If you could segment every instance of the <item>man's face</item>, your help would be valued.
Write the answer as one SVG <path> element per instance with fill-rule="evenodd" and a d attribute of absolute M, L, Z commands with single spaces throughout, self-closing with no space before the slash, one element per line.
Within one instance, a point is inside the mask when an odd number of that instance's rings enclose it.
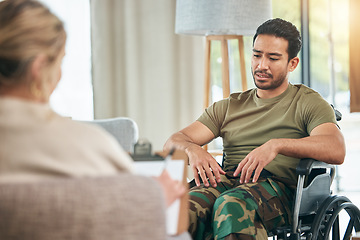
<path fill-rule="evenodd" d="M 262 90 L 272 90 L 288 84 L 287 80 L 289 73 L 294 70 L 297 64 L 293 66 L 292 60 L 288 61 L 288 55 L 287 51 L 288 45 L 288 41 L 283 38 L 279 38 L 272 35 L 259 34 L 255 40 L 254 44 L 251 64 L 252 68 L 252 73 L 256 87 Z"/>

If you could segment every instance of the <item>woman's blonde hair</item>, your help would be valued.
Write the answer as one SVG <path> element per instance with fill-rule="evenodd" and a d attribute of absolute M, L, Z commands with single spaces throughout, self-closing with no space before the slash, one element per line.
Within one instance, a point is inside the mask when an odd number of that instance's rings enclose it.
<path fill-rule="evenodd" d="M 56 58 L 65 44 L 66 39 L 66 35 L 62 21 L 57 17 L 51 13 L 49 9 L 42 4 L 35 0 L 5 0 L 0 3 L 0 87 L 4 84 L 8 85 L 17 83 L 21 77 L 25 75 L 28 69 L 29 65 L 36 56 L 40 54 L 45 54 L 48 58 L 50 63 Z"/>

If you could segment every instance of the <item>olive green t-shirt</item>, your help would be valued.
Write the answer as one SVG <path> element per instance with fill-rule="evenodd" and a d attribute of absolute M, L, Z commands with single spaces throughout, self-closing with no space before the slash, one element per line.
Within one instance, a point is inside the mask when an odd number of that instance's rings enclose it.
<path fill-rule="evenodd" d="M 234 170 L 242 159 L 251 151 L 273 138 L 286 138 L 297 139 L 309 136 L 312 130 L 317 126 L 324 123 L 331 122 L 336 124 L 335 115 L 331 106 L 315 91 L 303 85 L 295 85 L 289 84 L 287 90 L 280 95 L 270 99 L 262 99 L 257 96 L 255 88 L 241 93 L 234 93 L 228 98 L 215 103 L 205 110 L 205 112 L 197 119 L 209 128 L 216 137 L 222 137 L 223 141 L 223 150 L 225 154 L 223 165 L 224 171 Z M 296 182 L 296 176 L 295 169 L 300 159 L 293 158 L 278 154 L 276 158 L 264 168 L 277 176 L 287 178 Z"/>

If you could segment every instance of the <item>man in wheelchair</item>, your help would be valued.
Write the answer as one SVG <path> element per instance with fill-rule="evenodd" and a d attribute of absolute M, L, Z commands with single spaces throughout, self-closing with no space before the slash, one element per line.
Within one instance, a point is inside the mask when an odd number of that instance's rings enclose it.
<path fill-rule="evenodd" d="M 194 239 L 268 239 L 268 233 L 279 227 L 291 224 L 294 198 L 297 180 L 296 168 L 302 158 L 310 158 L 332 164 L 342 164 L 345 156 L 345 148 L 344 139 L 336 122 L 334 110 L 317 92 L 303 85 L 295 85 L 288 82 L 289 75 L 297 66 L 299 62 L 297 55 L 301 47 L 301 38 L 299 32 L 294 25 L 281 19 L 271 19 L 259 26 L 253 38 L 253 52 L 251 60 L 251 69 L 256 88 L 233 94 L 228 98 L 213 104 L 192 124 L 171 136 L 164 145 L 164 150 L 175 148 L 185 151 L 189 158 L 190 165 L 194 174 L 196 186 L 190 189 L 190 222 L 189 231 Z M 208 152 L 201 147 L 217 137 L 223 138 L 223 163 L 221 167 Z"/>

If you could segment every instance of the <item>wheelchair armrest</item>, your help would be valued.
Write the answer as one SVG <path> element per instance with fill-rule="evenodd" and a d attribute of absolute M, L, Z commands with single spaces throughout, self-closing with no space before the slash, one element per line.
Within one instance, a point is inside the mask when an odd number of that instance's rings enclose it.
<path fill-rule="evenodd" d="M 332 181 L 335 173 L 335 167 L 334 165 L 319 161 L 314 159 L 307 158 L 305 159 L 301 159 L 296 169 L 297 176 L 298 175 L 302 175 L 309 176 L 312 170 L 315 169 L 330 169 L 331 180 L 332 178 Z"/>
<path fill-rule="evenodd" d="M 314 159 L 307 158 L 301 159 L 296 169 L 296 173 L 298 176 L 298 180 L 296 192 L 295 199 L 293 214 L 293 218 L 292 233 L 296 233 L 299 232 L 298 227 L 300 210 L 303 191 L 306 185 L 312 182 L 314 176 L 310 175 L 316 175 L 324 173 L 323 171 L 327 172 L 327 169 L 330 169 L 330 185 L 334 179 L 335 173 L 335 166 L 330 164 L 325 163 Z M 306 177 L 308 182 L 309 183 L 305 184 Z M 321 171 L 311 171 L 316 169 Z"/>

